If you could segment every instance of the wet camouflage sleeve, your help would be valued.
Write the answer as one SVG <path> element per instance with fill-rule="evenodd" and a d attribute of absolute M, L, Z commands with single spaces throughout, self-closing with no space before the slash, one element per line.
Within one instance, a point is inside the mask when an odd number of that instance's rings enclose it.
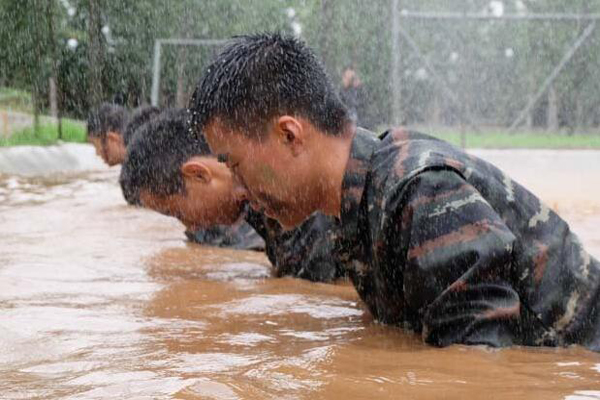
<path fill-rule="evenodd" d="M 453 343 L 500 345 L 512 344 L 514 327 L 518 324 L 520 316 L 520 303 L 518 294 L 511 286 L 511 254 L 515 237 L 497 214 L 476 190 L 455 173 L 450 171 L 431 171 L 420 174 L 411 184 L 407 205 L 402 210 L 402 236 L 406 243 L 406 262 L 404 273 L 405 300 L 409 308 L 423 311 L 421 319 L 424 341 L 442 346 Z"/>
<path fill-rule="evenodd" d="M 337 229 L 335 220 L 322 214 L 315 214 L 297 228 L 287 232 L 282 229 L 278 222 L 254 211 L 250 211 L 247 217 L 248 221 L 265 240 L 267 255 L 273 266 L 273 272 L 275 276 L 292 276 L 313 281 L 328 282 L 336 279 L 344 275 L 344 269 L 335 252 L 335 242 L 337 238 Z"/>
<path fill-rule="evenodd" d="M 355 137 L 342 188 L 342 236 L 340 251 L 349 268 L 349 274 L 358 292 L 375 318 L 384 323 L 403 325 L 422 333 L 427 342 L 438 345 L 457 343 L 503 346 L 513 344 L 551 346 L 581 344 L 600 352 L 600 263 L 585 250 L 566 222 L 530 192 L 492 165 L 442 141 L 421 134 L 398 130 L 390 131 L 379 141 L 367 132 L 359 130 Z"/>

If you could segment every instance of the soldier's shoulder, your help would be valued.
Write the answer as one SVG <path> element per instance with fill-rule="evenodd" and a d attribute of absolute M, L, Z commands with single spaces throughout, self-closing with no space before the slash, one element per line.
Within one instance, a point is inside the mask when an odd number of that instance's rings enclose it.
<path fill-rule="evenodd" d="M 383 143 L 390 142 L 398 142 L 412 140 L 427 140 L 431 141 L 442 142 L 442 140 L 430 135 L 420 132 L 408 129 L 401 127 L 389 129 L 378 135 L 378 137 Z"/>

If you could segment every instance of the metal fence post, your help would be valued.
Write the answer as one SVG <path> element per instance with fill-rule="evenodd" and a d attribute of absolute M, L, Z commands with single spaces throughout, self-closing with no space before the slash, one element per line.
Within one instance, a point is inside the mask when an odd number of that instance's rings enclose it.
<path fill-rule="evenodd" d="M 151 106 L 158 106 L 158 101 L 160 81 L 160 69 L 161 47 L 161 39 L 156 39 L 154 46 L 154 55 L 153 74 L 151 94 Z"/>
<path fill-rule="evenodd" d="M 397 126 L 402 123 L 401 86 L 400 81 L 401 69 L 400 60 L 401 62 L 400 53 L 399 8 L 399 0 L 392 0 L 391 5 L 392 8 L 391 13 L 392 18 L 391 29 L 392 52 L 391 57 L 391 93 L 392 99 L 391 120 L 393 125 Z"/>

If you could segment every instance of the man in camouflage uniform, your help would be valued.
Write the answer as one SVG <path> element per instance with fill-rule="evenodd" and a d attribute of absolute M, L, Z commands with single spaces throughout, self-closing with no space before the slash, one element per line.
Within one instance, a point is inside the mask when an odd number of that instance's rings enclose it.
<path fill-rule="evenodd" d="M 253 228 L 243 221 L 230 225 L 215 225 L 208 228 L 198 228 L 192 231 L 187 229 L 184 233 L 188 240 L 195 243 L 212 246 L 248 250 L 264 251 L 265 247 L 264 240 L 255 232 Z M 157 124 L 150 124 L 155 118 L 170 121 L 182 122 L 187 116 L 187 110 L 174 108 L 161 111 L 159 108 L 151 106 L 144 106 L 139 108 L 130 116 L 123 134 L 123 142 L 127 148 L 136 136 L 147 135 L 153 134 Z M 141 205 L 139 204 L 133 204 L 133 201 L 139 201 L 139 197 L 129 196 L 125 198 L 131 205 Z M 142 141 L 138 137 L 137 141 Z M 121 163 L 125 160 L 124 156 Z"/>
<path fill-rule="evenodd" d="M 600 264 L 585 251 L 566 223 L 533 195 L 496 168 L 444 142 L 424 135 L 395 129 L 378 138 L 363 129 L 357 129 L 314 54 L 298 39 L 277 34 L 262 34 L 237 37 L 208 68 L 191 100 L 193 132 L 203 133 L 211 147 L 230 168 L 265 212 L 286 226 L 293 227 L 316 210 L 341 219 L 340 252 L 357 290 L 375 318 L 384 323 L 409 327 L 422 334 L 426 342 L 440 346 L 456 343 L 504 346 L 515 344 L 556 346 L 577 343 L 600 351 Z"/>
<path fill-rule="evenodd" d="M 122 167 L 120 181 L 124 196 L 129 203 L 140 205 L 179 219 L 187 228 L 186 235 L 191 241 L 214 246 L 251 250 L 265 250 L 273 266 L 274 276 L 293 276 L 314 281 L 328 282 L 343 276 L 343 268 L 334 252 L 337 228 L 334 219 L 321 214 L 315 214 L 301 226 L 285 232 L 276 221 L 250 209 L 244 200 L 236 200 L 236 186 L 227 167 L 215 159 L 203 139 L 198 140 L 188 134 L 187 113 L 183 110 L 168 110 L 140 128 L 129 145 L 127 156 Z M 194 167 L 195 175 L 188 173 L 188 166 Z"/>
<path fill-rule="evenodd" d="M 369 132 L 358 129 L 354 138 L 342 189 L 342 220 L 345 258 L 352 260 L 351 277 L 358 291 L 375 317 L 382 322 L 407 325 L 421 332 L 426 342 L 441 346 L 456 343 L 504 346 L 513 344 L 554 346 L 579 343 L 600 351 L 600 264 L 584 250 L 576 235 L 571 232 L 567 223 L 532 194 L 495 167 L 444 142 L 427 136 L 398 129 L 386 132 L 381 141 Z"/>

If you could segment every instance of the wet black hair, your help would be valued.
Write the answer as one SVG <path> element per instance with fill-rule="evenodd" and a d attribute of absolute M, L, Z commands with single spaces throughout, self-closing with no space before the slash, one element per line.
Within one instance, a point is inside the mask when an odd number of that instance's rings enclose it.
<path fill-rule="evenodd" d="M 145 190 L 154 195 L 166 196 L 185 192 L 184 183 L 181 171 L 181 165 L 193 156 L 203 156 L 211 154 L 210 149 L 203 135 L 193 135 L 189 128 L 189 115 L 186 109 L 174 109 L 164 111 L 157 117 L 144 124 L 135 134 L 127 149 L 127 154 L 123 163 L 120 176 L 120 183 L 124 197 L 129 204 L 140 205 L 140 191 Z"/>
<path fill-rule="evenodd" d="M 135 133 L 139 128 L 152 119 L 158 116 L 161 112 L 160 108 L 153 106 L 143 106 L 138 108 L 133 112 L 131 117 L 124 131 L 123 136 L 123 140 L 126 148 L 132 140 Z"/>
<path fill-rule="evenodd" d="M 199 133 L 211 122 L 217 118 L 229 128 L 243 133 L 251 138 L 260 138 L 264 133 L 264 129 L 275 116 L 288 114 L 306 118 L 320 130 L 327 134 L 337 135 L 342 133 L 345 123 L 349 120 L 348 113 L 332 84 L 323 67 L 314 54 L 302 41 L 292 36 L 286 36 L 279 33 L 266 33 L 234 37 L 230 43 L 207 68 L 191 99 L 189 107 L 192 114 L 191 124 L 194 132 Z"/>
<path fill-rule="evenodd" d="M 87 124 L 87 128 L 88 136 L 104 139 L 109 131 L 116 132 L 123 135 L 126 126 L 129 118 L 129 113 L 124 107 L 108 103 L 103 103 L 98 109 L 91 112 L 88 117 Z"/>

